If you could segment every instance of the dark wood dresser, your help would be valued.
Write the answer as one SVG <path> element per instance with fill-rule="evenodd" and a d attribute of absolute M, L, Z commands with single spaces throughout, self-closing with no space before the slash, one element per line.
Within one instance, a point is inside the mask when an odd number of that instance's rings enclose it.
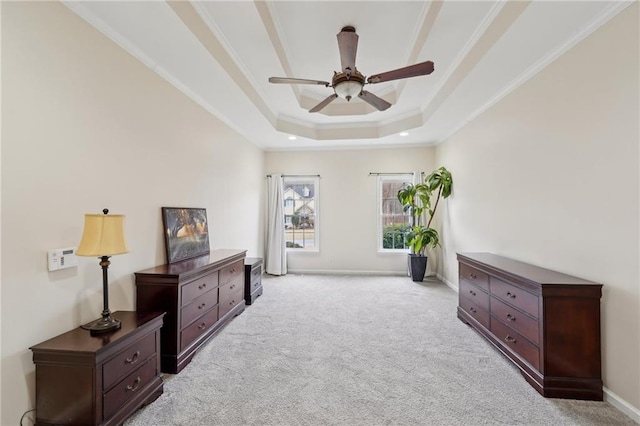
<path fill-rule="evenodd" d="M 121 320 L 121 329 L 98 336 L 91 336 L 88 330 L 78 328 L 31 347 L 36 368 L 36 425 L 119 425 L 140 407 L 153 401 L 163 393 L 163 383 L 160 368 L 160 330 L 164 313 L 154 313 L 139 317 L 133 312 L 119 311 L 112 314 L 116 318 Z"/>
<path fill-rule="evenodd" d="M 262 258 L 246 258 L 244 263 L 245 267 L 245 303 L 250 306 L 255 300 L 259 296 L 263 294 L 262 279 Z"/>
<path fill-rule="evenodd" d="M 459 305 L 457 309 L 458 318 L 473 327 L 518 366 L 525 379 L 541 394 L 546 397 L 580 399 L 601 401 L 603 397 L 601 373 L 600 305 L 602 284 L 589 281 L 488 253 L 461 253 L 457 256 L 459 264 Z"/>
<path fill-rule="evenodd" d="M 208 255 L 171 264 L 162 265 L 135 273 L 136 295 L 136 308 L 139 313 L 158 311 L 167 312 L 161 334 L 161 367 L 163 372 L 176 374 L 183 369 L 201 346 L 235 316 L 243 312 L 245 308 L 244 291 L 244 261 L 246 250 L 214 250 Z"/>

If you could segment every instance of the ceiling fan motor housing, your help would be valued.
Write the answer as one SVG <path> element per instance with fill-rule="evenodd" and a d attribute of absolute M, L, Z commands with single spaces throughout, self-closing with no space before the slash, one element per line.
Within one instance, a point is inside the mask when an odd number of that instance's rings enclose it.
<path fill-rule="evenodd" d="M 365 76 L 356 70 L 354 73 L 348 74 L 344 72 L 335 72 L 332 81 L 332 86 L 336 94 L 340 97 L 349 101 L 353 96 L 357 96 L 360 94 L 365 83 Z"/>

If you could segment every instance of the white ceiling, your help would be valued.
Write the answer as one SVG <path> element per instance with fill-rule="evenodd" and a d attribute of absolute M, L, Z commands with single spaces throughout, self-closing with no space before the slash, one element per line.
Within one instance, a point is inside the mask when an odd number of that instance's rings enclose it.
<path fill-rule="evenodd" d="M 448 1 L 438 2 L 410 1 L 237 1 L 66 1 L 67 6 L 184 93 L 258 146 L 267 150 L 391 146 L 434 145 L 444 140 L 470 120 L 550 63 L 631 3 L 627 1 Z M 366 77 L 428 60 L 435 62 L 435 71 L 430 75 L 365 86 L 366 90 L 393 103 L 387 111 L 378 111 L 359 99 L 337 99 L 319 113 L 308 113 L 309 109 L 334 92 L 331 88 L 314 85 L 269 84 L 268 77 L 275 76 L 330 81 L 334 71 L 341 71 L 336 34 L 346 25 L 354 26 L 359 37 L 356 66 Z"/>

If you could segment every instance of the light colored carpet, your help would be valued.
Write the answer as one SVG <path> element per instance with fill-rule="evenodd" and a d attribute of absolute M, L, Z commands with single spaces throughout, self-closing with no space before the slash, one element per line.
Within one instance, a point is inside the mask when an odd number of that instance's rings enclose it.
<path fill-rule="evenodd" d="M 413 283 L 408 277 L 378 277 L 288 275 L 283 277 L 263 277 L 264 294 L 198 352 L 191 363 L 179 375 L 167 376 L 163 395 L 153 403 L 139 411 L 125 424 L 129 426 L 178 425 L 462 425 L 630 425 L 635 423 L 607 403 L 542 398 L 497 350 L 456 317 L 457 294 L 440 282 Z"/>

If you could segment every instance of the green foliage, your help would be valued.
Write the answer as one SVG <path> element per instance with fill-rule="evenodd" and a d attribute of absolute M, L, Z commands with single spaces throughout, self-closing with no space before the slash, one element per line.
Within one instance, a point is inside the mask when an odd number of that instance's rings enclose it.
<path fill-rule="evenodd" d="M 409 211 L 412 216 L 412 227 L 407 236 L 409 240 L 408 245 L 414 253 L 424 257 L 427 248 L 430 247 L 434 248 L 439 246 L 439 236 L 437 230 L 430 227 L 432 221 L 436 211 L 440 198 L 448 198 L 452 192 L 453 183 L 451 173 L 444 167 L 440 167 L 425 178 L 424 183 L 420 183 L 415 185 L 408 185 L 398 192 L 398 199 L 403 206 L 404 211 Z M 421 225 L 421 219 L 426 209 L 428 220 L 426 226 Z M 431 208 L 431 200 L 434 191 L 437 191 L 435 202 Z"/>
<path fill-rule="evenodd" d="M 291 223 L 293 226 L 294 227 L 298 227 L 300 224 L 300 217 L 298 213 L 296 212 L 291 218 Z"/>
<path fill-rule="evenodd" d="M 383 228 L 382 243 L 382 248 L 389 249 L 408 248 L 408 240 L 407 235 L 411 227 L 409 224 L 391 224 L 393 225 L 388 225 Z"/>

